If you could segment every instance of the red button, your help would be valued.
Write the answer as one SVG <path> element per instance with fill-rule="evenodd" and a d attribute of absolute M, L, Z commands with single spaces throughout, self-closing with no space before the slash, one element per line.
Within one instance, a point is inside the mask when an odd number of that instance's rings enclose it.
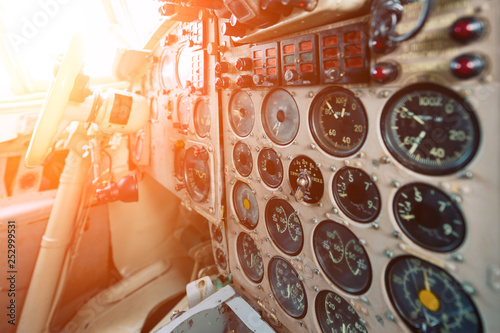
<path fill-rule="evenodd" d="M 476 40 L 480 38 L 484 35 L 485 30 L 485 26 L 482 20 L 474 17 L 468 16 L 470 17 L 464 17 L 457 20 L 453 23 L 450 29 L 450 37 L 459 42 L 464 44 L 469 43 Z"/>

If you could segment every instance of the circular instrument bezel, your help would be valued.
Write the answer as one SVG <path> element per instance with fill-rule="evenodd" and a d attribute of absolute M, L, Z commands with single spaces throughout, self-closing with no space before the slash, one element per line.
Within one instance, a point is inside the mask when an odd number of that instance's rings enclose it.
<path fill-rule="evenodd" d="M 304 244 L 304 233 L 302 224 L 296 210 L 287 202 L 281 198 L 273 197 L 267 203 L 265 209 L 265 221 L 268 232 L 274 244 L 284 253 L 292 256 L 300 253 Z M 277 214 L 276 210 L 271 211 L 271 208 L 278 208 L 278 205 L 282 210 L 279 216 L 274 215 Z M 290 229 L 291 221 L 296 224 L 297 224 L 294 230 Z M 282 214 L 285 215 L 286 221 L 280 219 Z M 282 226 L 284 222 L 286 226 Z M 297 237 L 297 241 L 293 239 Z"/>
<path fill-rule="evenodd" d="M 231 128 L 235 134 L 241 137 L 247 137 L 252 131 L 255 125 L 255 116 L 256 118 L 255 107 L 253 101 L 251 97 L 247 92 L 240 90 L 235 90 L 231 96 L 228 103 L 228 118 Z M 233 104 L 239 101 L 242 101 L 242 98 L 246 98 L 245 103 L 249 101 L 251 105 L 251 109 L 245 112 L 242 116 L 240 111 L 236 116 L 235 109 Z M 249 126 L 243 131 L 239 129 L 236 120 L 238 120 L 241 125 L 244 121 L 249 123 L 244 125 Z M 234 118 L 239 115 L 238 119 Z"/>
<path fill-rule="evenodd" d="M 166 48 L 162 52 L 160 58 L 159 65 L 157 69 L 158 72 L 159 84 L 161 88 L 166 91 L 169 91 L 175 88 L 176 82 L 175 68 L 176 66 L 174 56 L 170 49 Z M 168 67 L 167 68 L 164 74 L 164 66 Z"/>
<path fill-rule="evenodd" d="M 293 193 L 296 193 L 299 187 L 298 181 L 301 176 L 307 178 L 308 187 L 305 189 L 302 201 L 309 204 L 314 204 L 320 201 L 324 195 L 325 183 L 322 173 L 316 162 L 311 158 L 306 155 L 297 155 L 290 163 L 288 170 L 288 177 Z M 298 167 L 300 171 L 296 171 Z"/>
<path fill-rule="evenodd" d="M 361 323 L 361 319 L 353 306 L 346 301 L 341 295 L 329 290 L 322 290 L 317 295 L 315 301 L 315 312 L 317 321 L 323 333 L 339 332 L 360 333 L 367 333 L 366 327 Z M 328 310 L 326 308 L 326 302 L 330 295 L 338 304 L 331 311 L 335 314 L 332 319 L 328 314 Z M 342 320 L 346 317 L 346 321 Z M 336 322 L 340 320 L 340 324 Z M 345 325 L 347 321 L 348 325 Z"/>
<path fill-rule="evenodd" d="M 247 278 L 248 278 L 255 283 L 259 283 L 263 280 L 264 274 L 264 262 L 262 257 L 262 253 L 259 248 L 259 247 L 253 238 L 249 234 L 245 232 L 241 232 L 238 236 L 236 240 L 236 246 L 238 259 L 243 271 Z M 245 240 L 250 241 L 252 247 L 251 251 L 255 250 L 258 262 L 255 262 L 254 265 L 256 264 L 261 267 L 256 269 L 262 270 L 260 272 L 256 272 L 252 265 L 250 268 L 246 261 L 244 255 L 249 255 L 245 253 L 244 242 Z M 249 262 L 253 262 L 253 258 L 251 258 Z M 251 255 L 254 253 L 249 254 Z"/>
<path fill-rule="evenodd" d="M 368 135 L 368 118 L 363 104 L 359 98 L 351 91 L 340 87 L 332 86 L 322 90 L 316 95 L 311 104 L 309 110 L 309 126 L 311 134 L 314 140 L 323 151 L 332 156 L 343 158 L 354 155 L 362 148 Z M 344 107 L 340 110 L 334 110 L 334 108 L 329 102 L 329 98 L 336 94 L 342 94 L 343 98 L 347 98 Z M 322 107 L 325 102 L 329 112 L 334 118 L 333 122 L 329 122 L 330 128 L 325 128 L 323 124 L 325 123 Z M 342 121 L 344 119 L 347 103 L 351 103 L 351 108 L 346 112 L 353 112 L 356 119 L 352 118 Z M 336 136 L 338 134 L 339 139 L 335 141 L 327 140 L 331 135 Z M 352 143 L 352 147 L 350 147 L 352 139 L 357 141 Z M 346 144 L 348 148 L 343 148 Z M 345 131 L 351 130 L 350 133 Z M 356 138 L 351 139 L 351 136 Z"/>
<path fill-rule="evenodd" d="M 453 90 L 433 83 L 417 83 L 406 87 L 396 92 L 387 102 L 381 115 L 380 126 L 381 133 L 385 146 L 393 157 L 404 167 L 421 174 L 432 176 L 443 176 L 452 174 L 466 167 L 476 155 L 480 145 L 481 139 L 479 122 L 476 113 L 470 104 Z M 431 120 L 435 123 L 437 118 L 442 124 L 450 123 L 457 119 L 447 115 L 447 108 L 453 113 L 457 105 L 461 107 L 461 120 L 465 119 L 467 127 L 462 125 L 461 129 L 467 128 L 470 133 L 460 130 L 455 131 L 471 137 L 470 143 L 463 144 L 460 152 L 456 151 L 454 155 L 449 157 L 450 162 L 442 161 L 439 157 L 441 153 L 446 154 L 444 148 L 433 146 L 427 154 L 435 159 L 421 157 L 422 150 L 432 142 L 442 141 L 445 126 L 435 126 L 432 133 L 427 135 L 428 131 L 422 130 L 418 136 L 412 138 L 414 143 L 401 141 L 397 131 L 401 128 L 396 122 L 397 118 L 406 119 L 406 112 L 404 117 L 396 117 L 401 111 L 396 111 L 397 105 L 407 101 L 413 102 L 414 97 L 424 94 L 438 94 L 439 98 L 429 102 L 441 104 L 440 114 Z M 431 116 L 424 112 L 416 115 L 414 109 L 407 118 L 412 118 L 412 122 L 408 126 L 425 126 L 425 121 L 421 118 Z M 448 101 L 452 100 L 455 102 L 451 107 L 443 106 L 442 96 L 448 97 Z M 450 131 L 455 129 L 451 127 L 447 134 L 451 136 Z M 411 143 L 411 148 L 405 148 Z M 420 96 L 424 97 L 435 97 L 433 96 Z M 439 107 L 430 105 L 429 107 Z M 436 150 L 433 154 L 432 149 Z"/>
<path fill-rule="evenodd" d="M 261 109 L 261 119 L 264 130 L 269 138 L 276 144 L 281 146 L 285 146 L 291 143 L 297 135 L 300 127 L 300 113 L 296 101 L 289 92 L 283 89 L 272 89 L 264 98 Z M 270 100 L 276 98 L 281 99 L 284 105 L 280 104 L 276 107 L 277 102 L 271 103 Z M 285 137 L 281 138 L 283 132 L 285 133 Z M 270 123 L 271 118 L 274 124 Z M 275 111 L 278 106 L 279 110 Z M 279 131 L 276 134 L 275 131 Z"/>
<path fill-rule="evenodd" d="M 260 218 L 258 202 L 252 190 L 249 185 L 241 181 L 237 181 L 234 186 L 232 190 L 232 194 L 233 208 L 235 212 L 239 222 L 239 224 L 250 230 L 252 230 L 256 228 Z M 244 202 L 240 203 L 246 211 L 243 211 L 237 203 L 238 201 L 236 197 L 237 192 L 241 186 L 243 191 L 244 189 L 249 195 L 247 200 L 248 200 L 250 207 L 247 209 Z M 249 216 L 253 217 L 252 220 L 247 219 L 246 212 L 250 210 L 252 209 L 251 215 Z"/>
<path fill-rule="evenodd" d="M 194 153 L 201 149 L 196 146 L 192 146 L 186 150 L 184 157 L 184 172 L 185 178 L 186 188 L 192 200 L 199 203 L 206 201 L 209 195 L 211 187 L 211 181 L 209 160 L 208 153 L 200 154 Z M 194 161 L 200 161 L 205 169 L 203 173 L 199 170 L 197 170 L 198 177 L 204 173 L 206 178 L 206 185 L 204 188 L 200 188 L 197 183 L 195 179 L 190 179 L 192 175 L 189 170 L 189 162 L 192 157 Z"/>
<path fill-rule="evenodd" d="M 250 148 L 247 144 L 242 141 L 239 141 L 234 145 L 232 157 L 233 159 L 233 163 L 237 172 L 243 176 L 244 177 L 248 177 L 251 173 L 253 169 L 253 158 L 252 153 Z M 248 152 L 249 156 L 248 163 L 244 164 L 240 162 L 240 156 L 236 156 L 237 152 L 239 152 L 239 147 L 243 147 L 241 148 L 246 152 Z M 248 169 L 247 167 L 248 164 Z"/>
<path fill-rule="evenodd" d="M 209 136 L 211 128 L 211 113 L 209 105 L 207 101 L 202 98 L 200 98 L 195 101 L 193 115 L 193 120 L 196 133 L 200 138 L 206 138 Z M 202 120 L 208 120 L 208 125 L 202 123 Z M 204 113 L 208 109 L 208 114 Z M 202 112 L 202 114 L 199 113 Z M 201 109 L 200 107 L 201 104 Z"/>
<path fill-rule="evenodd" d="M 257 159 L 257 167 L 260 177 L 265 184 L 271 188 L 277 188 L 283 183 L 284 175 L 284 171 L 283 164 L 279 155 L 274 149 L 270 148 L 263 148 L 259 153 Z M 272 173 L 268 171 L 268 161 L 273 161 L 273 168 L 277 168 Z M 269 152 L 266 157 L 263 155 Z M 274 163 L 276 160 L 280 163 Z M 267 157 L 273 157 L 270 159 Z"/>

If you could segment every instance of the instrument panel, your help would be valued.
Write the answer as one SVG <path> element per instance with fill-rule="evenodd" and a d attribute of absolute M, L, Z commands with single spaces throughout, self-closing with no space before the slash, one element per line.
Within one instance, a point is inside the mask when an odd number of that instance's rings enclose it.
<path fill-rule="evenodd" d="M 230 22 L 228 18 L 205 17 L 204 23 L 180 23 L 169 32 L 163 45 L 153 53 L 159 57 L 152 65 L 152 73 L 151 161 L 143 167 L 164 185 L 179 194 L 185 204 L 210 220 L 214 255 L 221 274 L 231 273 L 234 285 L 278 332 L 492 332 L 500 330 L 500 259 L 499 234 L 500 169 L 498 130 L 500 105 L 497 60 L 499 6 L 494 1 L 438 0 L 418 36 L 382 51 L 371 46 L 371 14 L 297 31 L 284 30 L 282 37 L 270 37 L 257 33 L 241 38 L 222 34 L 219 27 Z M 399 33 L 411 28 L 418 19 L 422 2 L 405 2 Z M 486 32 L 465 33 L 479 20 Z M 203 29 L 202 38 L 188 38 Z"/>

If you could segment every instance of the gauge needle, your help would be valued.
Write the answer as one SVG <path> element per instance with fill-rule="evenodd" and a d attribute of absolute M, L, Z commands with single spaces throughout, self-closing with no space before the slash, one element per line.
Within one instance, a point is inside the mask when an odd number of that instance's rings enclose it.
<path fill-rule="evenodd" d="M 413 144 L 409 151 L 409 154 L 414 154 L 414 153 L 420 144 L 422 140 L 426 135 L 426 133 L 425 131 L 421 131 L 420 133 Z"/>
<path fill-rule="evenodd" d="M 421 118 L 413 114 L 412 118 L 418 122 L 419 124 L 424 125 L 425 123 Z"/>
<path fill-rule="evenodd" d="M 415 218 L 415 215 L 407 214 L 405 215 L 401 215 L 401 218 L 408 221 Z"/>
<path fill-rule="evenodd" d="M 335 261 L 331 252 L 332 251 L 329 251 L 329 255 L 333 262 L 334 261 L 335 263 Z"/>
<path fill-rule="evenodd" d="M 342 333 L 345 333 L 345 323 L 342 323 Z"/>
<path fill-rule="evenodd" d="M 346 108 L 343 108 L 341 113 L 341 117 L 344 117 L 345 109 Z"/>
<path fill-rule="evenodd" d="M 333 116 L 337 119 L 338 119 L 338 117 L 335 113 L 332 106 L 327 102 L 329 101 L 325 101 L 325 102 L 329 108 L 329 111 L 332 112 Z"/>
<path fill-rule="evenodd" d="M 424 279 L 425 289 L 428 291 L 430 291 L 430 285 L 428 279 L 427 273 L 425 270 L 423 271 Z"/>
<path fill-rule="evenodd" d="M 289 298 L 290 296 L 291 291 L 290 288 L 290 284 L 288 284 L 287 287 L 287 291 L 288 293 L 286 298 Z"/>

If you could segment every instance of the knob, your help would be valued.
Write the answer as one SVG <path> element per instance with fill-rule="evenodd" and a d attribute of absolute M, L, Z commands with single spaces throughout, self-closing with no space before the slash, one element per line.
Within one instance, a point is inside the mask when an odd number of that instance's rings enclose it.
<path fill-rule="evenodd" d="M 486 63 L 484 59 L 480 56 L 476 54 L 470 53 L 460 55 L 453 59 L 450 63 L 450 70 L 454 76 L 460 79 L 470 79 L 479 76 L 483 72 L 486 67 Z"/>
<path fill-rule="evenodd" d="M 217 74 L 224 73 L 228 72 L 229 68 L 229 66 L 227 62 L 217 62 L 215 65 L 214 69 Z"/>
<path fill-rule="evenodd" d="M 245 29 L 231 26 L 229 22 L 226 22 L 222 24 L 220 28 L 221 34 L 225 36 L 238 37 L 243 37 L 245 34 Z"/>
<path fill-rule="evenodd" d="M 251 76 L 247 75 L 239 75 L 236 79 L 236 83 L 238 87 L 243 88 L 250 87 L 253 82 L 253 78 Z"/>
<path fill-rule="evenodd" d="M 250 70 L 252 67 L 252 60 L 249 58 L 238 58 L 235 62 L 235 66 L 237 70 L 241 71 Z"/>
<path fill-rule="evenodd" d="M 295 70 L 287 70 L 285 73 L 284 77 L 287 82 L 292 82 L 300 79 L 300 74 Z"/>
<path fill-rule="evenodd" d="M 327 70 L 326 69 L 325 75 L 326 73 L 327 78 L 333 81 L 338 81 L 342 79 L 345 73 L 338 68 L 331 68 Z"/>
<path fill-rule="evenodd" d="M 229 86 L 229 78 L 225 77 L 218 77 L 220 78 L 216 78 L 215 83 L 215 88 L 218 89 L 228 88 Z"/>
<path fill-rule="evenodd" d="M 398 69 L 397 65 L 391 62 L 381 62 L 374 65 L 371 69 L 371 76 L 373 80 L 377 82 L 382 84 L 390 82 L 396 79 L 398 75 Z"/>
<path fill-rule="evenodd" d="M 207 53 L 210 55 L 215 55 L 218 53 L 222 53 L 226 51 L 227 47 L 223 45 L 218 45 L 218 44 L 214 42 L 210 42 L 207 46 Z"/>
<path fill-rule="evenodd" d="M 466 44 L 477 40 L 481 38 L 485 33 L 485 26 L 484 22 L 480 19 L 472 16 L 468 16 L 460 18 L 453 23 L 450 28 L 449 33 L 450 37 L 456 41 L 462 44 Z"/>

